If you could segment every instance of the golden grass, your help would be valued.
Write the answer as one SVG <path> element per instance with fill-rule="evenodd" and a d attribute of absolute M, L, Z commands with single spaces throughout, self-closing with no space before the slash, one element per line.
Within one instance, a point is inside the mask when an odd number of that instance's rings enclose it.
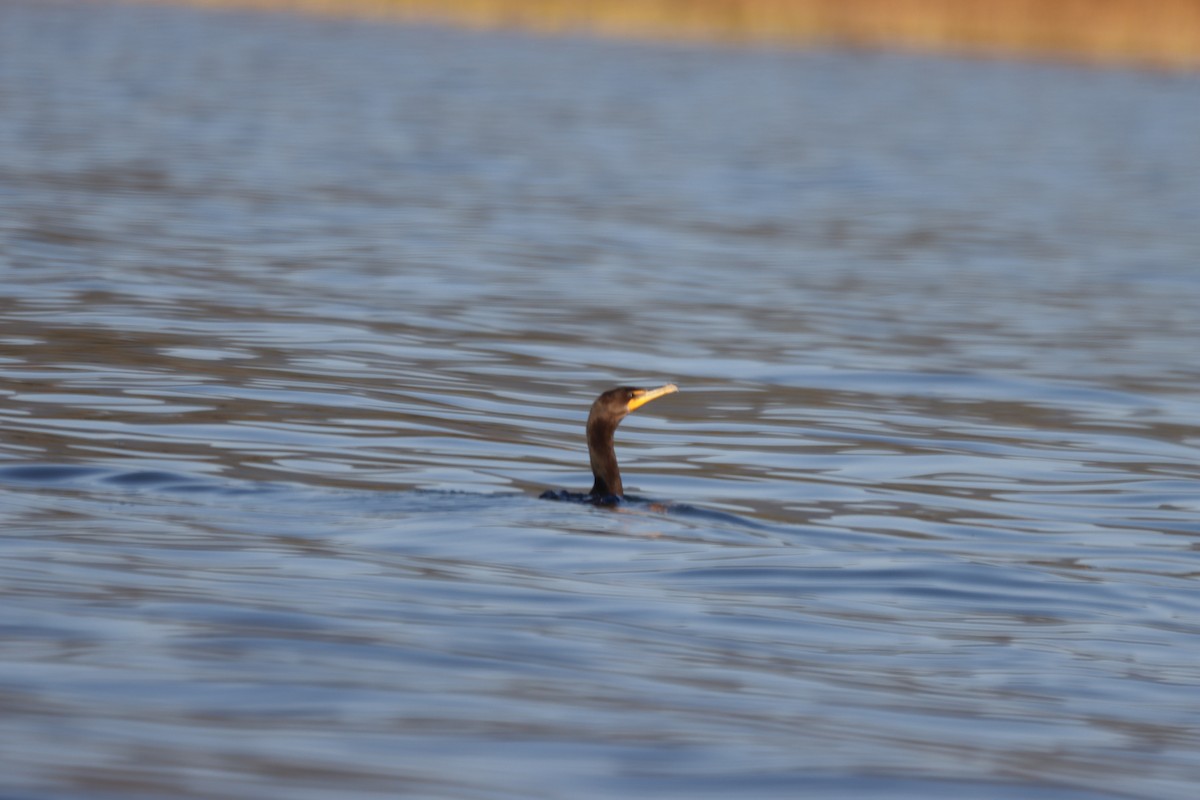
<path fill-rule="evenodd" d="M 1187 68 L 1200 67 L 1200 0 L 174 0 L 195 5 L 299 10 L 327 14 L 385 17 L 483 27 L 514 27 L 543 32 L 581 31 L 613 36 L 802 45 L 816 43 L 846 44 L 854 46 L 1034 56 L 1106 62 L 1128 62 Z"/>

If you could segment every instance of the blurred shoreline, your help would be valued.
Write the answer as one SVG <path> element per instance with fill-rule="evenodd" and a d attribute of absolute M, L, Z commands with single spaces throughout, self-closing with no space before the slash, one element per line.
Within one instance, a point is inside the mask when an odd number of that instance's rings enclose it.
<path fill-rule="evenodd" d="M 821 45 L 1063 60 L 1107 64 L 1131 64 L 1192 70 L 1200 65 L 1200 0 L 1159 0 L 1151 4 L 1130 0 L 876 0 L 134 0 L 138 2 L 186 4 L 195 6 L 292 11 L 355 17 L 371 17 L 487 28 L 510 28 L 546 33 L 582 33 L 612 37 L 785 46 Z"/>

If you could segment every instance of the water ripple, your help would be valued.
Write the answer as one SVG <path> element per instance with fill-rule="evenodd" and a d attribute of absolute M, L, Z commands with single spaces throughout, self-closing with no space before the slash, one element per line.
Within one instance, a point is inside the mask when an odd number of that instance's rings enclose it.
<path fill-rule="evenodd" d="M 1186 77 L 884 55 L 720 51 L 527 38 L 143 5 L 0 3 L 0 398 L 0 743 L 7 791 L 26 797 L 695 797 L 699 796 L 1190 798 L 1199 777 L 1200 717 L 1189 699 L 1199 681 L 1200 364 L 1195 358 L 1197 232 L 1200 181 L 1192 180 L 1197 84 Z M 623 421 L 616 443 L 631 501 L 612 509 L 537 500 L 543 489 L 591 485 L 583 428 L 591 398 L 611 385 L 670 382 L 682 389 Z"/>

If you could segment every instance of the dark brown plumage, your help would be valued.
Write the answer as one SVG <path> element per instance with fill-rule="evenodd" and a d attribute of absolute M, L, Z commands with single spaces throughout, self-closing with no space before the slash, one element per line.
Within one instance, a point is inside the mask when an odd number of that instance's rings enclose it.
<path fill-rule="evenodd" d="M 628 414 L 655 399 L 679 390 L 673 383 L 654 389 L 646 389 L 631 387 L 619 387 L 606 391 L 594 401 L 589 414 L 586 430 L 590 462 L 594 478 L 594 483 L 589 494 L 593 500 L 623 496 L 623 487 L 614 448 L 614 434 L 618 425 Z"/>

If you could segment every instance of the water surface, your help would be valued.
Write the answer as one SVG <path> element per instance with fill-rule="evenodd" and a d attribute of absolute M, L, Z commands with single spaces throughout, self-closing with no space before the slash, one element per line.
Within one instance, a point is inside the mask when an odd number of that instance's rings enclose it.
<path fill-rule="evenodd" d="M 1191 798 L 1200 775 L 1200 361 L 1196 346 L 1200 300 L 1200 86 L 1194 76 L 891 55 L 773 52 L 541 39 L 293 17 L 90 4 L 3 2 L 0 14 L 0 788 L 19 798 L 768 797 Z M 661 502 L 602 509 L 537 500 L 541 489 L 590 485 L 581 428 L 592 396 L 617 383 L 667 383 L 683 389 L 625 420 L 616 439 L 628 491 Z"/>

